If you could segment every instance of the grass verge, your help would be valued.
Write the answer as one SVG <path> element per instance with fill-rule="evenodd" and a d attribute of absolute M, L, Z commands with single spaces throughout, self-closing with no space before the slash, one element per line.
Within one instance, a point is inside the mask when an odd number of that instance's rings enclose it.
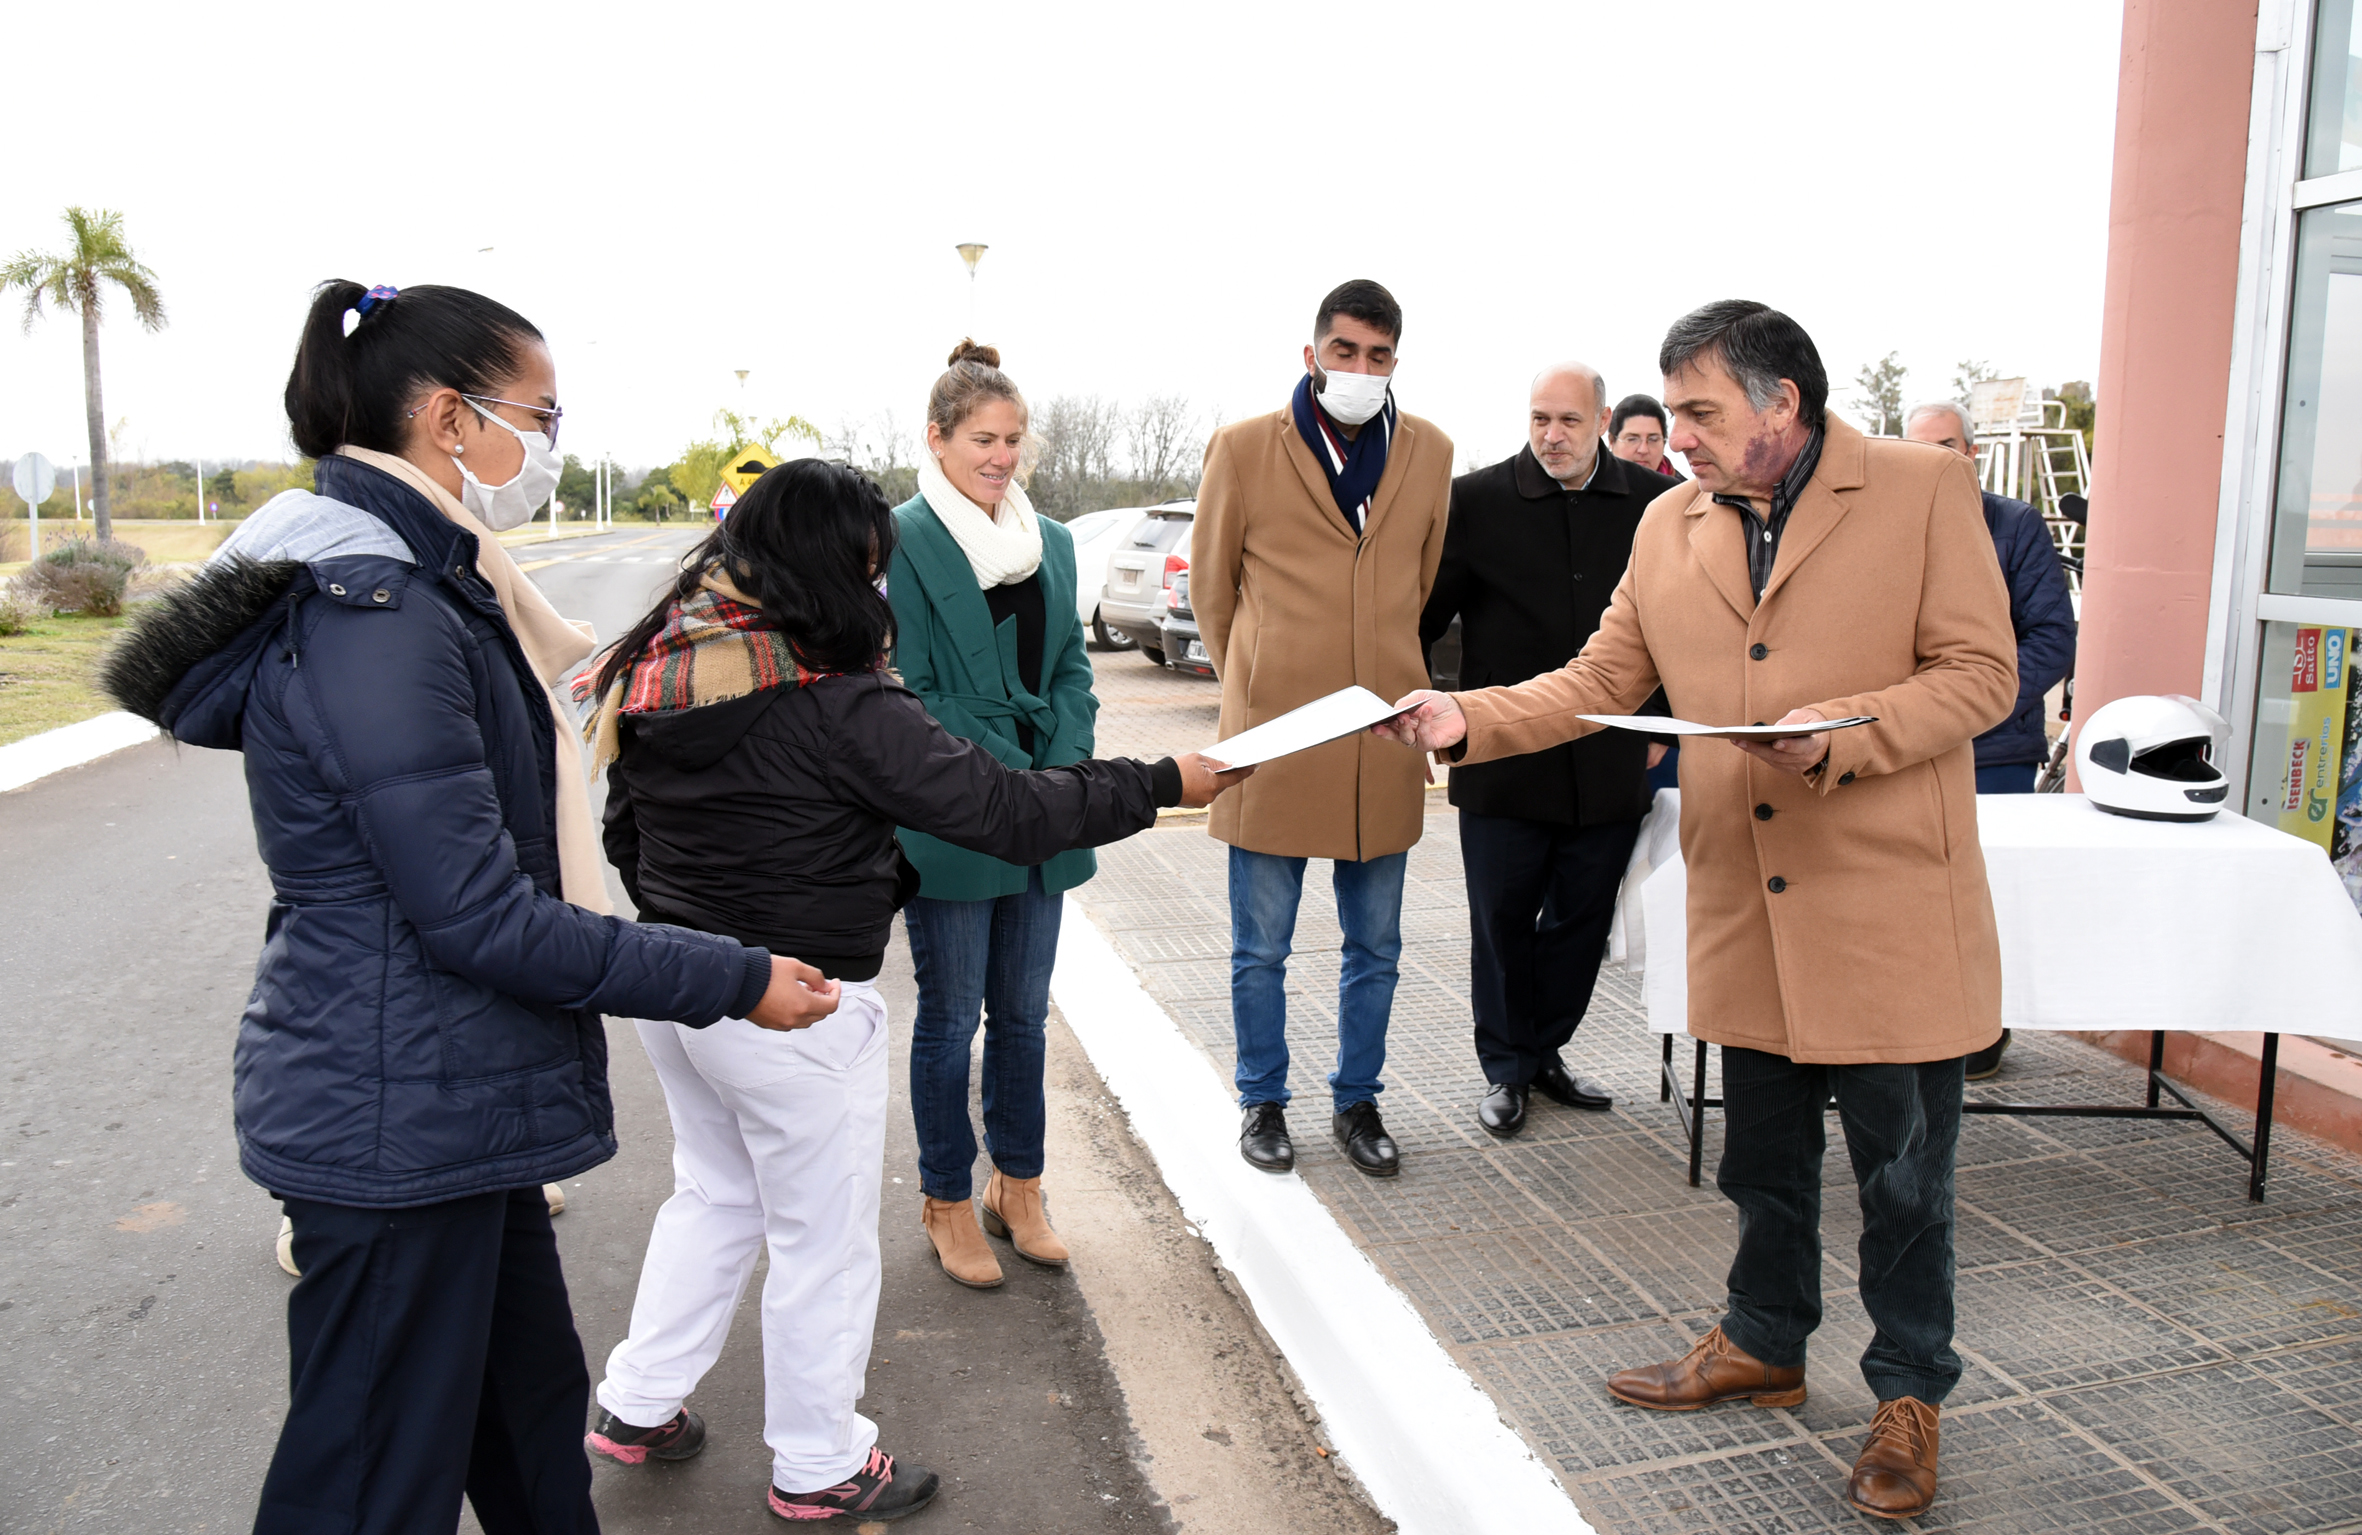
<path fill-rule="evenodd" d="M 42 619 L 21 635 L 0 637 L 0 745 L 105 713 L 117 707 L 95 687 L 95 663 L 110 635 L 123 626 L 127 619 L 68 616 Z"/>
<path fill-rule="evenodd" d="M 191 520 L 118 520 L 113 524 L 116 539 L 140 547 L 153 565 L 198 562 L 209 557 L 237 523 L 213 521 L 200 525 Z M 26 558 L 28 525 L 22 518 L 0 522 L 0 578 L 22 571 Z M 93 523 L 66 518 L 44 518 L 41 527 L 42 548 L 49 551 L 68 538 L 95 536 Z"/>

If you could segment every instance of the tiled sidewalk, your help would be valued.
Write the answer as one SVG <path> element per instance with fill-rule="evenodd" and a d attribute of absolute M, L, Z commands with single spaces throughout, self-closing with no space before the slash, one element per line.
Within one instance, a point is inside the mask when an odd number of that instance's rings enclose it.
<path fill-rule="evenodd" d="M 1638 1014 L 1637 982 L 1611 969 L 1567 1060 L 1612 1084 L 1622 1099 L 1611 1114 L 1576 1113 L 1541 1101 L 1518 1141 L 1494 1143 L 1471 1118 L 1482 1084 L 1469 1046 L 1467 922 L 1453 813 L 1436 794 L 1406 888 L 1405 955 L 1381 1106 L 1406 1158 L 1401 1179 L 1378 1183 L 1352 1172 L 1328 1137 L 1325 1074 L 1333 1055 L 1338 933 L 1322 864 L 1309 877 L 1289 986 L 1300 1173 L 1563 1481 L 1601 1532 L 1862 1530 L 1877 1527 L 1842 1503 L 1842 1485 L 1873 1405 L 1854 1363 L 1869 1333 L 1853 1288 L 1858 1217 L 1839 1133 L 1832 1124 L 1825 1226 L 1828 1317 L 1815 1343 L 1809 1402 L 1793 1412 L 1734 1406 L 1685 1416 L 1648 1413 L 1612 1402 L 1599 1383 L 1612 1368 L 1679 1354 L 1716 1319 L 1734 1233 L 1730 1209 L 1712 1187 L 1686 1186 L 1684 1140 L 1656 1090 L 1658 1046 Z M 1971 1367 L 1944 1414 L 1943 1494 L 1919 1530 L 2362 1531 L 2362 1161 L 2284 1132 L 2277 1136 L 2269 1202 L 2246 1202 L 2243 1165 L 2196 1125 L 1971 1117 L 1961 1141 L 1959 1344 Z M 1079 892 L 1164 1006 L 1229 1076 L 1225 851 L 1197 824 L 1174 824 L 1101 852 L 1101 876 Z M 2073 1039 L 2019 1034 L 1995 1089 L 2017 1099 L 2138 1102 L 2139 1072 Z M 1212 687 L 1156 676 L 1134 657 L 1103 657 L 1103 750 L 1148 750 L 1125 729 L 1128 699 L 1159 715 L 1211 715 Z M 1721 1147 L 1709 1115 L 1708 1174 Z"/>

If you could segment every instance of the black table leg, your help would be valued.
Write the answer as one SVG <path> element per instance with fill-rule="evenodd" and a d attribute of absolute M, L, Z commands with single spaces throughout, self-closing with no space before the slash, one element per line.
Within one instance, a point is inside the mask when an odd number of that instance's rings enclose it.
<path fill-rule="evenodd" d="M 1700 1186 L 1702 1166 L 1702 1143 L 1706 1102 L 1707 1048 L 1706 1041 L 1694 1040 L 1695 1048 L 1693 1089 L 1691 1097 L 1691 1116 L 1688 1179 L 1691 1187 Z"/>
<path fill-rule="evenodd" d="M 2164 1046 L 2164 1030 L 2153 1030 L 2150 1049 L 2149 1070 L 2147 1085 L 2147 1106 L 2152 1109 L 2158 1108 L 2160 1104 L 2160 1089 L 2158 1075 L 2162 1069 Z"/>
<path fill-rule="evenodd" d="M 2264 1200 L 2277 1071 L 2277 1056 L 2280 1038 L 2278 1032 L 2266 1032 L 2263 1037 L 2256 1116 L 2252 1145 L 2249 1193 L 2251 1201 L 2259 1202 Z"/>
<path fill-rule="evenodd" d="M 1661 1036 L 1663 1069 L 1660 1074 L 1659 1085 L 1660 1103 L 1670 1101 L 1672 1088 L 1670 1076 L 1673 1050 L 1672 1036 L 1668 1034 Z"/>

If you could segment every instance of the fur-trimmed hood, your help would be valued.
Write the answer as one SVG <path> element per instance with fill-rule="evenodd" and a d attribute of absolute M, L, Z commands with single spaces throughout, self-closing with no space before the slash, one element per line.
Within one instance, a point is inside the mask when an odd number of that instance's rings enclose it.
<path fill-rule="evenodd" d="M 260 621 L 277 610 L 281 617 L 299 578 L 308 592 L 314 584 L 305 564 L 292 560 L 257 561 L 228 556 L 211 562 L 159 600 L 141 608 L 101 662 L 100 685 L 120 706 L 178 736 L 177 721 L 185 709 L 192 673 L 216 673 L 221 658 L 249 656 L 261 643 Z"/>

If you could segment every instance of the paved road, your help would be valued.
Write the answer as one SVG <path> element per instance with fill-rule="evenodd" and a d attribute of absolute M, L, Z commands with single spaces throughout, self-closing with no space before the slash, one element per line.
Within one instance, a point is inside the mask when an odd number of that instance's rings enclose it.
<path fill-rule="evenodd" d="M 0 1128 L 0 1372 L 14 1447 L 0 1473 L 0 1531 L 232 1530 L 244 1528 L 284 1409 L 284 1278 L 270 1257 L 278 1208 L 238 1171 L 229 1118 L 228 1059 L 267 904 L 236 756 L 153 743 L 0 797 L 0 866 L 12 871 L 8 920 L 0 930 Z M 883 1425 L 886 1447 L 940 1470 L 948 1492 L 924 1528 L 1015 1532 L 1378 1527 L 1339 1485 L 1273 1364 L 1107 1105 L 1061 1025 L 1053 1038 L 1053 1142 L 1084 1260 L 1073 1277 L 1014 1263 L 1004 1290 L 969 1293 L 942 1278 L 919 1232 L 911 1120 L 897 1091 L 888 1136 L 880 1342 L 863 1408 Z M 558 1230 L 593 1373 L 623 1329 L 652 1212 L 670 1191 L 669 1138 L 660 1094 L 628 1025 L 617 1025 L 614 1056 L 621 1155 L 572 1184 Z M 706 1455 L 679 1468 L 600 1468 L 596 1495 L 608 1530 L 759 1530 L 768 1456 L 759 1439 L 758 1277 L 729 1349 L 696 1398 L 715 1435 Z M 694 532 L 629 532 L 517 551 L 560 608 L 613 634 L 638 614 Z M 896 1082 L 902 1080 L 912 996 L 907 950 L 898 941 L 882 983 L 895 1015 Z M 1083 1287 L 1095 1265 L 1118 1346 L 1111 1351 Z"/>

